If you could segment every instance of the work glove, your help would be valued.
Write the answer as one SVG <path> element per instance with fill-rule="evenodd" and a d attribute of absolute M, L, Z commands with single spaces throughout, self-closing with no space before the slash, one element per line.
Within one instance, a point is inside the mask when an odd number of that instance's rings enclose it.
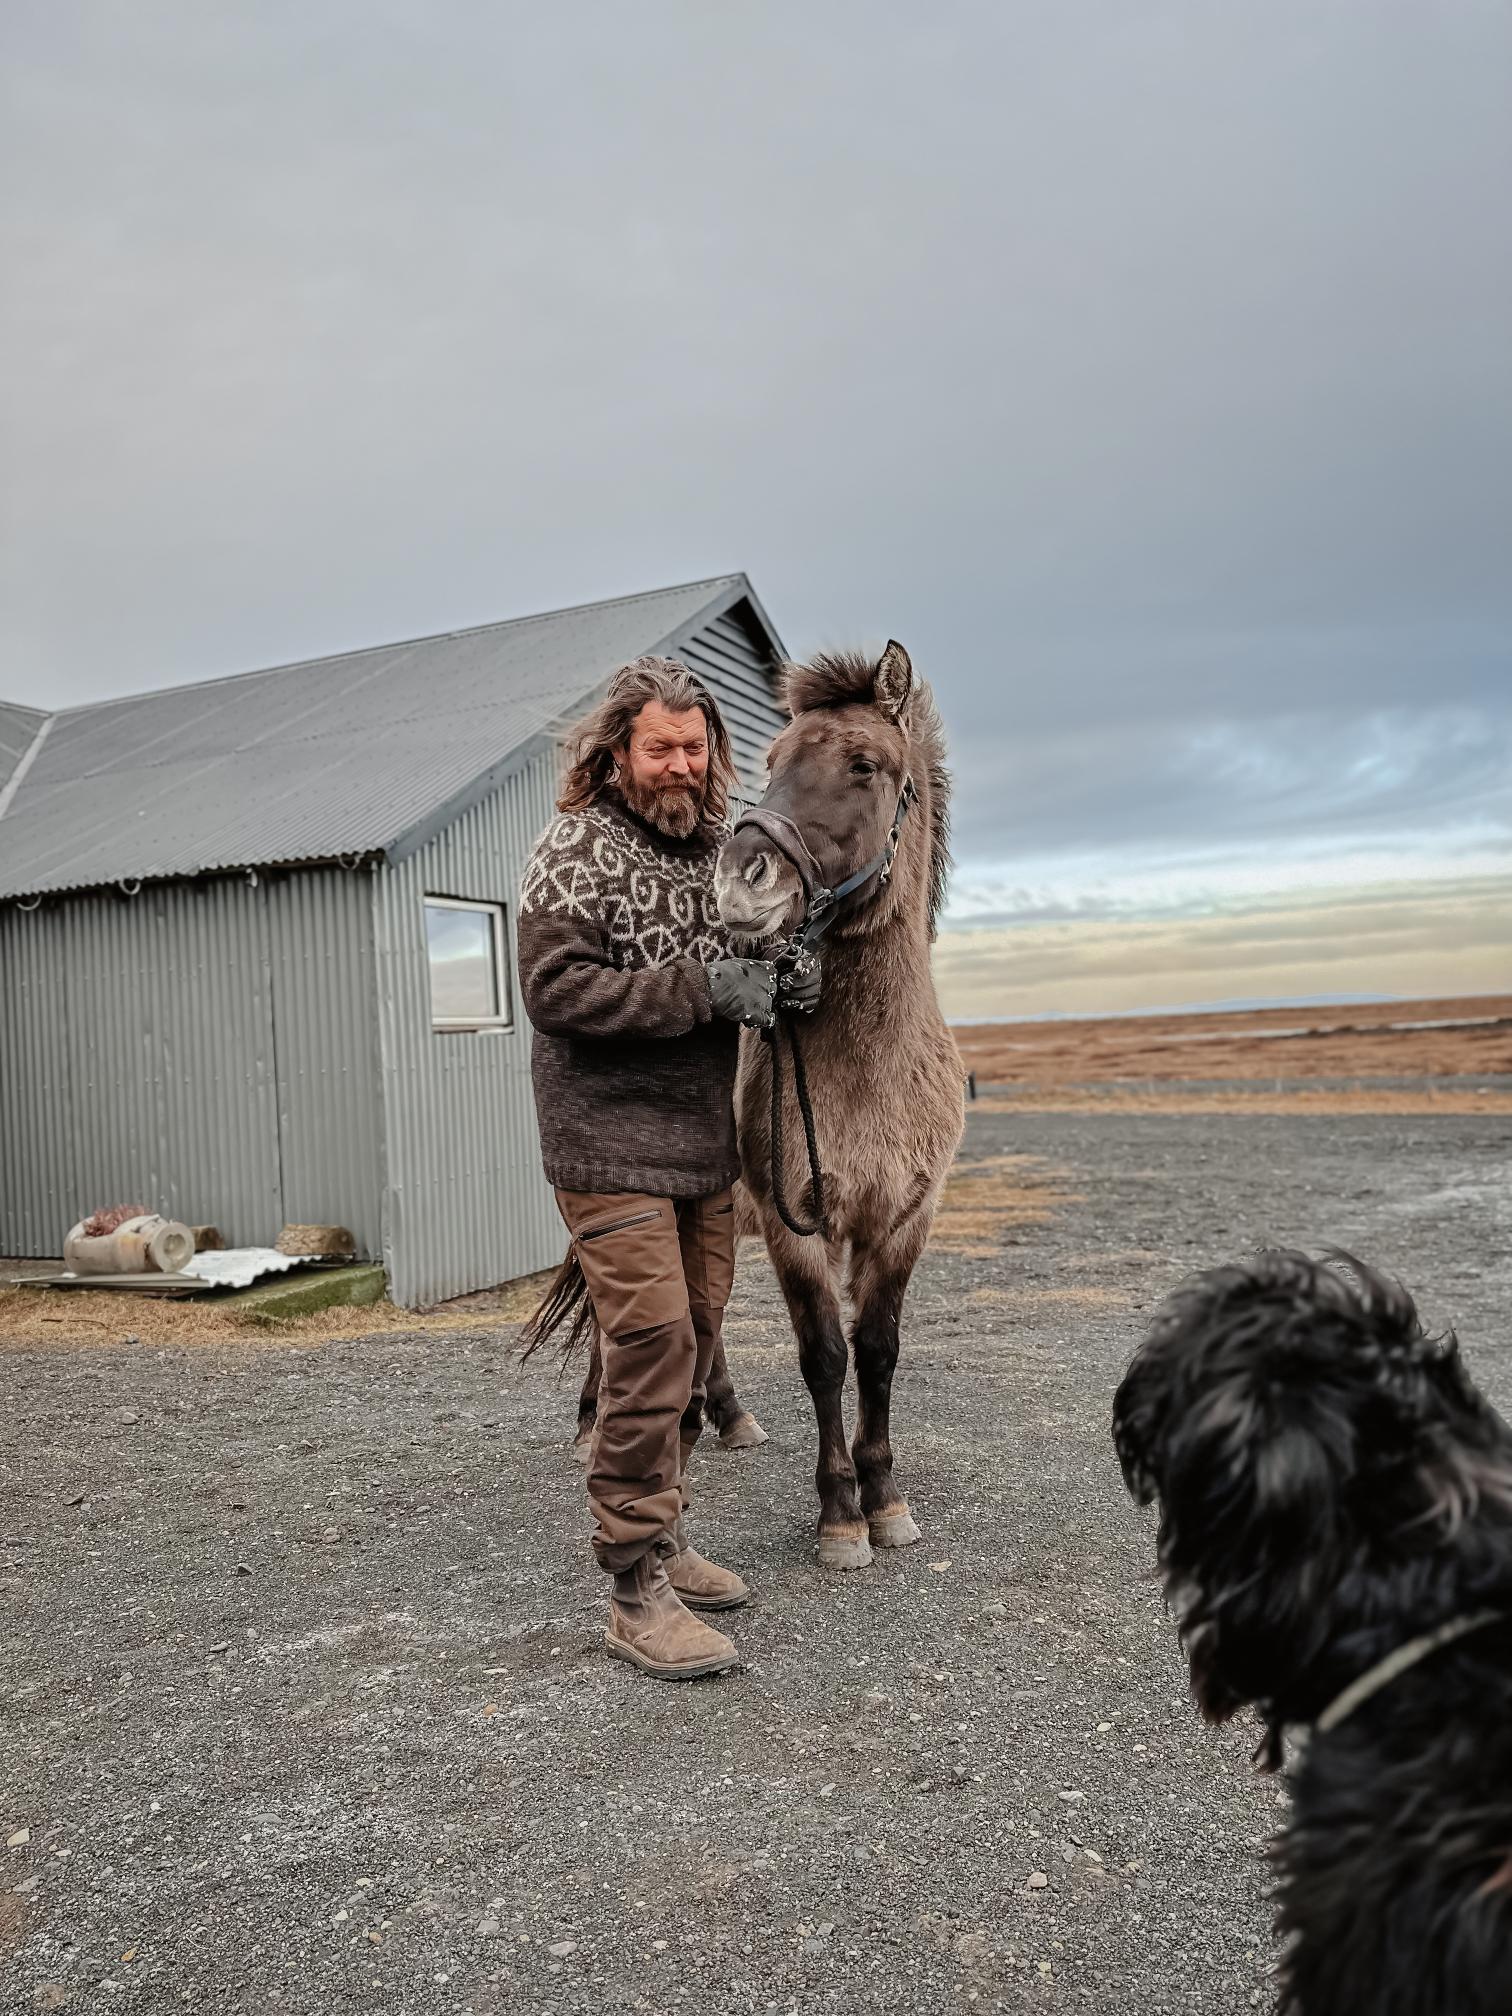
<path fill-rule="evenodd" d="M 716 1015 L 754 1029 L 769 1029 L 774 1023 L 777 982 L 776 968 L 770 961 L 730 958 L 709 963 L 706 968 L 712 1006 Z"/>
<path fill-rule="evenodd" d="M 780 1005 L 804 1014 L 812 1014 L 818 1006 L 822 989 L 822 970 L 820 953 L 816 946 L 797 953 L 787 960 L 778 963 L 779 978 L 778 983 Z"/>

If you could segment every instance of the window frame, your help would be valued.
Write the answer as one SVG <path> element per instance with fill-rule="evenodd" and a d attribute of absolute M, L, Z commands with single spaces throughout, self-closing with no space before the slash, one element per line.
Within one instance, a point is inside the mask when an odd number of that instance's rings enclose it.
<path fill-rule="evenodd" d="M 430 951 L 428 927 L 425 931 L 427 993 L 432 1033 L 484 1033 L 510 1031 L 515 1027 L 512 980 L 507 933 L 507 904 L 489 899 L 463 898 L 426 892 L 422 898 L 422 916 L 431 907 L 444 909 L 487 913 L 491 922 L 494 977 L 500 1012 L 492 1016 L 472 1015 L 455 1017 L 439 1016 L 434 1009 L 433 962 Z"/>

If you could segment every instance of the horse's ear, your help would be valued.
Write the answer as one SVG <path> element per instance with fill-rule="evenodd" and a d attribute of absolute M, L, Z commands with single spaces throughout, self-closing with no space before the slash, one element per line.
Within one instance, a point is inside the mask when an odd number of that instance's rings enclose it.
<path fill-rule="evenodd" d="M 910 656 L 900 643 L 890 639 L 877 665 L 874 691 L 875 703 L 885 716 L 894 721 L 900 720 L 906 709 L 912 689 L 913 677 Z"/>

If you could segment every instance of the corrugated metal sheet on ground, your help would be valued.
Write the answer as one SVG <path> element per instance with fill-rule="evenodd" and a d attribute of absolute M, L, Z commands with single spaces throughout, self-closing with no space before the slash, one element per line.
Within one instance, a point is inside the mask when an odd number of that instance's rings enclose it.
<path fill-rule="evenodd" d="M 314 1262 L 313 1256 L 294 1256 L 282 1254 L 272 1247 L 245 1247 L 208 1251 L 194 1255 L 180 1271 L 209 1287 L 244 1288 L 265 1277 L 310 1267 Z"/>

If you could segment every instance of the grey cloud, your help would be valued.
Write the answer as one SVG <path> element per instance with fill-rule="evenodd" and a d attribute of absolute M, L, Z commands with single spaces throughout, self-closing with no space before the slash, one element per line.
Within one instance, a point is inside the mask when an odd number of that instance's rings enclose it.
<path fill-rule="evenodd" d="M 1206 849 L 1249 847 L 1310 836 L 1319 845 L 1432 844 L 1477 831 L 1512 849 L 1512 707 L 1432 707 L 1349 712 L 1335 705 L 1264 720 L 1225 719 L 1106 725 L 1094 719 L 1020 739 L 1007 724 L 957 745 L 955 760 L 963 799 L 957 841 L 962 858 L 1011 860 L 1019 853 L 1123 847 L 1175 850 L 1199 837 Z"/>
<path fill-rule="evenodd" d="M 981 862 L 1098 844 L 1144 848 L 1486 825 L 1512 728 L 1512 279 L 1502 194 L 1512 183 L 1512 16 L 1484 7 L 1163 6 L 835 5 L 381 9 L 347 0 L 231 11 L 149 0 L 12 13 L 0 169 L 10 309 L 0 412 L 5 451 L 2 696 L 50 705 L 747 566 L 795 648 L 898 634 L 940 689 L 961 775 L 960 853 Z M 1352 779 L 1339 753 L 1366 743 L 1380 763 Z"/>

